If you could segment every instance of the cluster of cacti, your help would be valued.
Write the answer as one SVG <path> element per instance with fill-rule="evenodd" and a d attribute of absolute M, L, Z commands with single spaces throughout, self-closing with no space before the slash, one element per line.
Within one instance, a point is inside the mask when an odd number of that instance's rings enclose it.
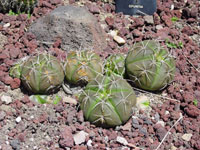
<path fill-rule="evenodd" d="M 98 126 L 109 127 L 113 127 L 125 123 L 130 117 L 132 113 L 132 107 L 136 104 L 136 99 L 134 91 L 127 81 L 123 78 L 126 73 L 130 80 L 133 81 L 136 86 L 143 89 L 151 91 L 159 90 L 164 87 L 170 82 L 172 81 L 175 73 L 175 61 L 166 50 L 162 48 L 158 42 L 151 40 L 136 43 L 129 52 L 126 57 L 122 54 L 111 55 L 103 62 L 99 56 L 93 51 L 72 51 L 68 53 L 64 68 L 56 58 L 47 54 L 40 54 L 25 59 L 21 61 L 10 70 L 10 75 L 21 78 L 24 85 L 29 90 L 35 93 L 47 93 L 60 86 L 63 81 L 65 75 L 68 83 L 76 85 L 86 85 L 79 98 L 81 108 L 83 112 L 85 119 Z M 41 103 L 47 102 L 43 99 L 37 97 Z"/>
<path fill-rule="evenodd" d="M 134 83 L 137 87 L 147 90 L 152 91 L 158 90 L 165 87 L 167 84 L 173 80 L 175 72 L 175 63 L 174 58 L 169 55 L 168 51 L 161 47 L 159 43 L 155 41 L 151 40 L 147 40 L 135 44 L 129 52 L 127 56 L 125 64 L 126 66 L 126 72 L 128 76 Z"/>
<path fill-rule="evenodd" d="M 89 82 L 82 93 L 79 98 L 81 107 L 82 108 L 85 119 L 89 121 L 98 126 L 108 127 L 112 127 L 123 124 L 124 123 L 129 119 L 132 113 L 132 108 L 135 104 L 136 103 L 136 99 L 135 94 L 132 88 L 126 80 L 120 77 L 113 74 L 109 76 L 105 75 L 99 75 L 93 80 Z"/>
<path fill-rule="evenodd" d="M 109 75 L 113 74 L 118 75 L 122 77 L 124 76 L 125 72 L 125 55 L 120 53 L 118 54 L 113 54 L 108 57 L 105 62 L 104 71 L 105 69 L 105 74 Z"/>
<path fill-rule="evenodd" d="M 65 72 L 67 81 L 72 84 L 79 85 L 83 84 L 84 85 L 88 83 L 88 81 L 92 80 L 93 79 L 98 75 L 96 74 L 102 74 L 103 72 L 103 62 L 99 56 L 93 51 L 85 50 L 87 51 L 73 51 L 68 53 L 65 66 Z"/>
<path fill-rule="evenodd" d="M 57 59 L 57 58 L 48 54 L 37 54 L 39 55 L 29 57 L 24 61 L 17 64 L 10 69 L 10 75 L 16 77 L 21 78 L 23 85 L 30 91 L 34 93 L 39 93 L 41 94 L 48 93 L 54 90 L 59 87 L 62 83 L 64 79 L 64 73 L 63 68 L 61 64 Z"/>
<path fill-rule="evenodd" d="M 0 3 L 0 12 L 3 13 L 9 13 L 7 12 L 12 11 L 19 14 L 20 13 L 26 13 L 30 14 L 32 13 L 35 6 L 37 5 L 38 1 L 36 0 L 1 0 Z"/>

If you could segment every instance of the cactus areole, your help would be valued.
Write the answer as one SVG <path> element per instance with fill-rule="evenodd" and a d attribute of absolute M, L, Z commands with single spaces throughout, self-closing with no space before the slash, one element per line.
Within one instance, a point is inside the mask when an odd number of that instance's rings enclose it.
<path fill-rule="evenodd" d="M 60 86 L 64 79 L 64 72 L 61 64 L 57 59 L 57 58 L 48 54 L 39 54 L 38 56 L 34 56 L 30 57 L 24 64 L 23 63 L 21 75 L 22 81 L 25 87 L 30 91 L 34 93 L 37 93 L 42 94 L 52 92 L 50 91 L 54 90 Z"/>
<path fill-rule="evenodd" d="M 73 51 L 68 54 L 65 66 L 65 72 L 67 81 L 71 84 L 78 85 L 85 84 L 89 83 L 87 82 L 93 79 L 98 75 L 96 74 L 102 74 L 103 72 L 103 63 L 99 56 L 92 51 Z"/>
<path fill-rule="evenodd" d="M 135 105 L 136 101 L 136 97 L 134 92 L 132 88 L 127 81 L 120 77 L 115 75 L 107 76 L 99 75 L 93 80 L 88 83 L 83 92 L 80 96 L 79 98 L 81 106 L 81 108 L 83 111 L 85 119 L 98 126 L 107 127 L 114 127 L 118 125 L 120 125 L 126 122 L 130 117 L 132 113 L 132 107 Z"/>
<path fill-rule="evenodd" d="M 175 61 L 173 57 L 164 49 L 160 46 L 158 42 L 151 40 L 149 41 L 147 40 L 142 42 L 136 43 L 128 54 L 125 62 L 126 70 L 127 74 L 137 87 L 141 88 L 146 90 L 153 91 L 159 90 L 163 88 L 169 83 L 173 80 L 175 72 Z"/>

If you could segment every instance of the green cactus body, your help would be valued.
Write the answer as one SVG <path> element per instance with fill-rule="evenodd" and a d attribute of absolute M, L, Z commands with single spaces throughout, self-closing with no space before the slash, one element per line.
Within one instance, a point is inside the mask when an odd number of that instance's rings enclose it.
<path fill-rule="evenodd" d="M 126 122 L 130 117 L 132 113 L 132 107 L 135 105 L 136 101 L 136 97 L 134 92 L 132 88 L 128 83 L 127 81 L 120 77 L 115 75 L 108 76 L 98 75 L 95 80 L 90 81 L 87 85 L 82 93 L 79 98 L 81 106 L 85 119 L 98 126 L 107 127 L 114 127 L 118 125 L 120 125 Z"/>
<path fill-rule="evenodd" d="M 32 13 L 35 6 L 37 5 L 38 1 L 39 0 L 1 0 L 0 3 L 0 12 L 3 13 L 9 13 L 7 12 L 12 11 L 19 14 L 22 13 L 26 13 L 30 14 Z"/>
<path fill-rule="evenodd" d="M 167 84 L 173 80 L 175 72 L 175 60 L 169 54 L 165 49 L 161 48 L 161 47 L 158 42 L 154 41 L 149 41 L 147 40 L 142 42 L 136 43 L 128 54 L 125 62 L 126 70 L 127 74 L 129 77 L 134 83 L 134 84 L 140 88 L 151 91 L 155 91 L 165 87 Z"/>
<path fill-rule="evenodd" d="M 99 56 L 92 51 L 73 51 L 68 54 L 65 66 L 65 72 L 67 81 L 71 84 L 75 84 L 76 85 L 81 84 L 85 84 L 89 81 L 96 77 L 98 73 L 102 74 L 103 70 L 103 63 Z"/>
<path fill-rule="evenodd" d="M 109 56 L 106 60 L 105 67 L 105 74 L 109 75 L 115 73 L 113 74 L 118 75 L 122 77 L 123 77 L 125 73 L 125 55 L 120 53 L 118 54 L 113 54 Z"/>
<path fill-rule="evenodd" d="M 9 71 L 10 76 L 14 77 L 15 78 L 20 78 L 21 76 L 21 68 L 22 68 L 20 64 L 16 64 L 16 65 L 12 67 Z"/>
<path fill-rule="evenodd" d="M 38 54 L 40 55 L 31 57 L 23 64 L 21 74 L 21 78 L 23 83 L 28 90 L 34 93 L 42 94 L 52 92 L 50 91 L 54 90 L 60 86 L 64 79 L 64 72 L 61 64 L 55 57 L 48 54 Z"/>

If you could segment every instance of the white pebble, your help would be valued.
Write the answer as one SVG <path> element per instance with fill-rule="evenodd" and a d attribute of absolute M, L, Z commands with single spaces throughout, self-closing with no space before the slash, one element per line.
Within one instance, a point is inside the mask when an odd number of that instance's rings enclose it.
<path fill-rule="evenodd" d="M 163 121 L 159 121 L 155 124 L 159 124 L 164 127 L 165 127 L 165 123 Z"/>
<path fill-rule="evenodd" d="M 16 121 L 18 124 L 21 120 L 21 117 L 19 115 L 16 119 Z"/>
<path fill-rule="evenodd" d="M 119 143 L 124 145 L 128 145 L 128 143 L 126 139 L 122 137 L 118 136 L 117 137 L 116 141 L 119 142 Z"/>
<path fill-rule="evenodd" d="M 161 25 L 156 25 L 156 29 L 158 30 L 163 29 L 163 26 Z"/>
<path fill-rule="evenodd" d="M 182 137 L 183 140 L 187 141 L 187 142 L 191 140 L 192 134 L 184 134 Z"/>
<path fill-rule="evenodd" d="M 10 104 L 12 102 L 12 98 L 9 96 L 4 95 L 1 97 L 1 101 L 7 103 L 5 104 Z"/>
<path fill-rule="evenodd" d="M 87 146 L 92 147 L 92 140 L 90 138 L 87 143 Z"/>
<path fill-rule="evenodd" d="M 79 132 L 73 136 L 75 144 L 78 145 L 85 142 L 86 138 L 88 135 L 89 134 L 83 131 L 81 131 Z"/>
<path fill-rule="evenodd" d="M 6 28 L 10 26 L 10 23 L 7 23 L 2 26 L 5 28 Z"/>
<path fill-rule="evenodd" d="M 116 35 L 116 36 L 113 37 L 114 41 L 115 41 L 119 44 L 122 45 L 120 44 L 125 44 L 125 40 L 121 37 Z"/>

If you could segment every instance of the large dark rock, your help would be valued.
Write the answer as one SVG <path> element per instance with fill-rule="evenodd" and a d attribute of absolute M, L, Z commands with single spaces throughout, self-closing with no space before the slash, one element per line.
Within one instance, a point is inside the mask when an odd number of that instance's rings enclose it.
<path fill-rule="evenodd" d="M 96 18 L 84 8 L 72 6 L 68 5 L 69 6 L 61 6 L 55 9 L 49 14 L 39 19 L 34 23 L 30 26 L 29 31 L 33 33 L 36 37 L 36 38 L 39 42 L 44 43 L 51 45 L 58 37 L 62 40 L 61 48 L 64 50 L 74 50 L 85 49 L 89 49 L 93 48 L 93 49 L 98 51 L 104 49 L 106 45 L 105 34 L 102 29 L 98 23 Z"/>

